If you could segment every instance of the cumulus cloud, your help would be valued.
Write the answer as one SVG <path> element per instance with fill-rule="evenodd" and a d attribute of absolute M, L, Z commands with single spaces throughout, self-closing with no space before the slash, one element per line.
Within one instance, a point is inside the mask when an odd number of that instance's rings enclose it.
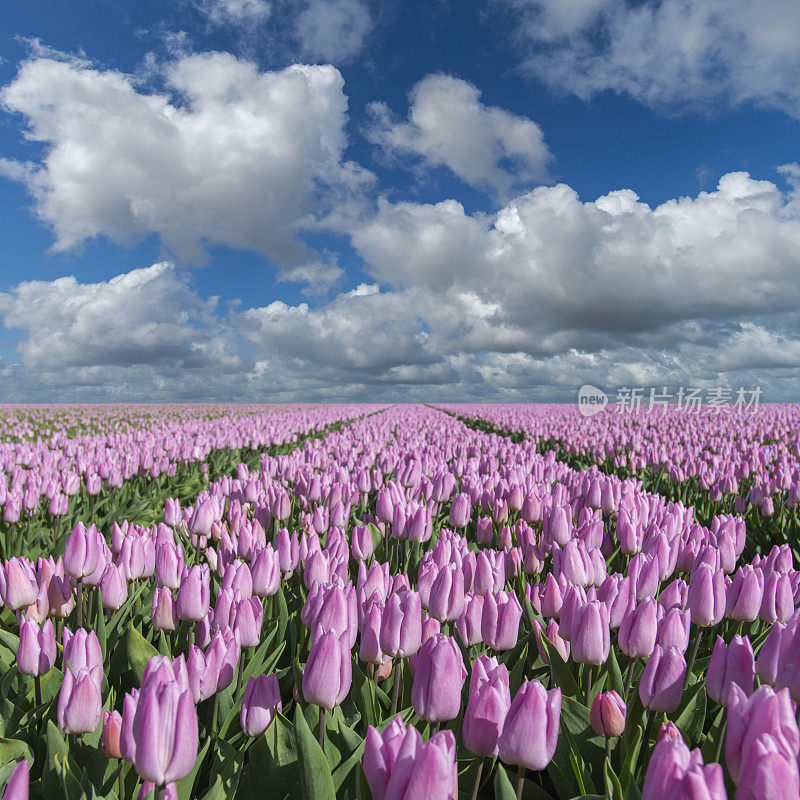
<path fill-rule="evenodd" d="M 381 202 L 376 214 L 353 233 L 352 244 L 364 260 L 369 281 L 327 299 L 292 304 L 279 300 L 263 307 L 235 306 L 221 317 L 212 298 L 200 297 L 185 274 L 164 263 L 101 283 L 84 285 L 72 278 L 21 284 L 0 298 L 3 324 L 20 332 L 19 363 L 1 367 L 5 399 L 34 399 L 61 386 L 61 398 L 87 399 L 153 396 L 166 399 L 319 400 L 524 400 L 571 399 L 576 388 L 586 382 L 612 390 L 620 386 L 761 386 L 768 401 L 794 397 L 800 358 L 800 220 L 795 189 L 784 192 L 774 183 L 730 172 L 714 190 L 648 207 L 629 188 L 584 201 L 569 186 L 540 187 L 512 198 L 494 215 L 469 214 L 454 200 L 433 204 Z M 316 286 L 339 280 L 336 262 L 322 260 L 283 277 Z M 791 181 L 796 171 L 788 166 L 782 172 Z"/>
<path fill-rule="evenodd" d="M 197 5 L 199 9 L 213 25 L 243 25 L 257 24 L 267 20 L 271 12 L 271 4 L 265 0 L 198 0 Z"/>
<path fill-rule="evenodd" d="M 468 303 L 477 320 L 486 319 L 486 329 L 476 321 L 470 333 L 480 339 L 498 337 L 521 349 L 547 345 L 548 337 L 569 331 L 608 332 L 655 330 L 677 320 L 769 313 L 796 307 L 800 294 L 796 279 L 800 265 L 800 220 L 789 212 L 791 201 L 771 182 L 754 180 L 745 173 L 731 173 L 722 177 L 716 190 L 650 207 L 629 190 L 614 191 L 593 201 L 582 201 L 569 186 L 541 187 L 512 199 L 492 217 L 469 215 L 454 200 L 434 205 L 382 202 L 378 214 L 354 234 L 354 244 L 379 280 L 401 287 L 424 287 L 433 292 L 449 292 L 461 304 Z"/>
<path fill-rule="evenodd" d="M 153 233 L 182 260 L 203 262 L 207 243 L 259 250 L 282 266 L 294 266 L 311 256 L 297 236 L 304 224 L 319 223 L 330 211 L 357 201 L 371 176 L 355 164 L 343 161 L 347 104 L 341 75 L 334 67 L 295 65 L 276 72 L 261 72 L 255 64 L 226 53 L 184 54 L 162 67 L 165 92 L 146 91 L 134 76 L 93 67 L 83 60 L 36 56 L 22 65 L 15 79 L 0 92 L 0 101 L 7 112 L 23 115 L 28 139 L 41 145 L 41 158 L 26 163 L 0 159 L 0 174 L 23 183 L 34 199 L 37 216 L 55 232 L 54 250 L 67 251 L 99 235 L 125 243 Z"/>
<path fill-rule="evenodd" d="M 360 0 L 311 0 L 296 18 L 295 32 L 300 44 L 302 56 L 311 60 L 329 62 L 333 64 L 343 64 L 352 60 L 361 53 L 366 38 L 373 26 L 369 7 Z"/>
<path fill-rule="evenodd" d="M 545 143 L 542 129 L 531 120 L 498 107 L 486 106 L 480 102 L 480 91 L 468 82 L 449 75 L 437 74 L 427 76 L 412 89 L 409 96 L 410 104 L 407 121 L 396 120 L 385 103 L 375 102 L 367 106 L 371 120 L 366 133 L 371 140 L 395 156 L 417 156 L 426 166 L 445 167 L 468 184 L 479 189 L 488 189 L 500 196 L 505 196 L 514 188 L 545 180 L 551 155 Z"/>
<path fill-rule="evenodd" d="M 32 371 L 50 372 L 73 367 L 132 367 L 144 365 L 159 365 L 188 370 L 207 369 L 239 369 L 242 361 L 230 348 L 230 336 L 220 329 L 214 314 L 218 298 L 202 299 L 190 285 L 185 274 L 180 272 L 170 262 L 161 262 L 147 268 L 137 269 L 103 282 L 84 284 L 69 276 L 52 281 L 24 281 L 7 293 L 0 293 L 0 315 L 6 328 L 17 329 L 26 333 L 19 346 L 22 364 Z"/>
<path fill-rule="evenodd" d="M 704 112 L 721 107 L 735 107 L 749 103 L 781 110 L 800 118 L 800 88 L 796 79 L 800 66 L 800 6 L 793 0 L 761 0 L 757 3 L 736 0 L 564 0 L 506 0 L 520 12 L 520 29 L 528 54 L 524 64 L 551 87 L 587 98 L 606 89 L 627 94 L 646 104 L 672 111 L 691 109 Z"/>
<path fill-rule="evenodd" d="M 335 256 L 330 256 L 327 260 L 310 262 L 288 269 L 281 271 L 278 276 L 278 281 L 305 284 L 302 293 L 311 297 L 320 297 L 328 295 L 340 282 L 344 275 L 344 271 L 339 267 Z"/>

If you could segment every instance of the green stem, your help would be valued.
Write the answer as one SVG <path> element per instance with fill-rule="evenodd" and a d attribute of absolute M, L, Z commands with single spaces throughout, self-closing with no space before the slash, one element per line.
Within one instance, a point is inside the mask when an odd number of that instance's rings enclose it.
<path fill-rule="evenodd" d="M 695 637 L 694 643 L 688 663 L 684 680 L 684 690 L 688 684 L 689 678 L 699 649 L 700 641 L 702 637 L 702 629 L 698 627 Z"/>
<path fill-rule="evenodd" d="M 35 704 L 38 708 L 42 703 L 41 694 L 40 675 L 34 675 Z"/>
<path fill-rule="evenodd" d="M 244 650 L 240 654 L 238 667 L 237 674 L 237 679 L 234 697 L 238 696 L 242 684 L 244 669 Z"/>
<path fill-rule="evenodd" d="M 591 707 L 592 696 L 591 698 L 592 682 L 592 673 L 593 669 L 592 665 L 587 665 L 586 672 L 586 703 L 587 707 Z"/>
<path fill-rule="evenodd" d="M 471 800 L 476 800 L 477 798 L 481 780 L 483 771 L 484 763 L 482 757 L 479 761 L 474 783 L 473 790 L 471 796 Z"/>
<path fill-rule="evenodd" d="M 633 679 L 633 675 L 635 666 L 635 659 L 631 658 L 627 668 L 624 693 L 624 701 L 627 707 L 630 691 Z"/>
<path fill-rule="evenodd" d="M 655 719 L 656 715 L 654 711 L 647 711 L 648 716 L 642 741 L 642 745 L 646 755 L 645 764 L 649 762 L 650 748 L 649 740 L 654 719 Z"/>
<path fill-rule="evenodd" d="M 76 621 L 77 623 L 76 628 L 81 628 L 83 625 L 83 590 L 82 579 L 79 579 L 76 590 L 77 594 L 76 601 Z"/>
<path fill-rule="evenodd" d="M 525 770 L 525 766 L 519 765 L 518 769 L 518 773 L 516 785 L 516 796 L 517 800 L 521 800 L 524 784 Z"/>
<path fill-rule="evenodd" d="M 325 749 L 325 708 L 320 706 L 319 711 L 319 743 L 324 755 Z"/>
<path fill-rule="evenodd" d="M 394 669 L 395 671 L 393 691 L 391 711 L 390 717 L 392 718 L 396 715 L 399 696 L 400 686 L 402 682 L 402 659 L 397 659 L 397 663 Z"/>
<path fill-rule="evenodd" d="M 210 731 L 210 735 L 215 735 L 216 733 L 218 717 L 219 701 L 219 691 L 214 696 L 211 719 Z"/>
<path fill-rule="evenodd" d="M 715 753 L 714 762 L 720 762 L 720 758 L 721 756 L 723 743 L 726 735 L 727 725 L 727 716 L 720 731 Z"/>

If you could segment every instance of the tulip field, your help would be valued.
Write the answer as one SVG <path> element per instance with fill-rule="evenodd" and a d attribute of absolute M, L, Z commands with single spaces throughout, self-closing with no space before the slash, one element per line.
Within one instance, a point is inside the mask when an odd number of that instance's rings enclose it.
<path fill-rule="evenodd" d="M 721 414 L 719 409 L 623 414 L 613 408 L 584 419 L 573 405 L 457 405 L 0 406 L 0 788 L 4 799 L 305 800 L 451 800 L 483 798 L 545 800 L 779 800 L 800 798 L 800 520 L 800 406 L 778 405 Z"/>

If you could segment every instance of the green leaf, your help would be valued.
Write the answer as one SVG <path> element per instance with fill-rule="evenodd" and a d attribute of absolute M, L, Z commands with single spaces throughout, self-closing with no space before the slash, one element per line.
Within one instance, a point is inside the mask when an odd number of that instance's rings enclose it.
<path fill-rule="evenodd" d="M 615 653 L 615 648 L 610 648 L 610 654 L 608 662 L 610 680 L 611 684 L 610 688 L 618 693 L 622 697 L 624 698 L 624 685 L 622 672 Z"/>
<path fill-rule="evenodd" d="M 248 763 L 243 781 L 242 792 L 245 798 L 252 800 L 262 800 L 264 796 L 264 788 L 269 786 L 270 796 L 275 798 L 296 797 L 300 779 L 299 775 L 294 730 L 291 724 L 282 714 L 278 713 L 273 722 L 264 734 L 256 739 L 248 751 Z"/>
<path fill-rule="evenodd" d="M 341 786 L 344 781 L 349 775 L 361 758 L 364 750 L 365 742 L 358 734 L 346 725 L 342 714 L 339 707 L 337 707 L 338 715 L 335 719 L 338 723 L 340 738 L 350 750 L 351 754 L 347 759 L 337 766 L 332 775 L 335 790 L 339 792 Z"/>
<path fill-rule="evenodd" d="M 505 770 L 502 765 L 497 763 L 494 784 L 495 800 L 516 800 L 516 794 L 513 786 Z"/>
<path fill-rule="evenodd" d="M 16 656 L 19 646 L 19 637 L 11 632 L 3 628 L 0 628 L 0 643 L 6 647 Z"/>
<path fill-rule="evenodd" d="M 227 795 L 223 786 L 221 776 L 217 775 L 216 780 L 209 790 L 203 795 L 201 800 L 226 800 Z"/>
<path fill-rule="evenodd" d="M 25 741 L 14 739 L 8 739 L 4 737 L 0 737 L 0 765 L 27 759 L 29 763 L 33 763 L 33 757 L 29 746 Z"/>
<path fill-rule="evenodd" d="M 575 697 L 580 696 L 580 689 L 571 671 L 554 645 L 546 637 L 543 632 L 540 638 L 547 650 L 552 681 L 552 686 L 559 686 L 562 691 L 562 695 L 569 697 Z"/>
<path fill-rule="evenodd" d="M 606 797 L 612 800 L 624 800 L 621 784 L 619 779 L 614 772 L 608 760 L 604 761 L 604 779 L 606 790 Z"/>
<path fill-rule="evenodd" d="M 626 792 L 626 797 L 630 796 L 631 788 L 636 785 L 633 779 L 643 739 L 643 727 L 638 724 L 631 745 L 628 750 L 623 765 L 620 776 L 620 781 Z"/>
<path fill-rule="evenodd" d="M 676 713 L 674 721 L 676 725 L 684 735 L 688 743 L 696 743 L 702 734 L 706 713 L 706 704 L 705 681 L 700 681 L 686 690 L 684 697 Z"/>
<path fill-rule="evenodd" d="M 721 737 L 725 737 L 725 708 L 720 706 L 705 737 L 701 749 L 705 762 L 708 763 L 714 760 L 717 752 L 717 745 Z"/>
<path fill-rule="evenodd" d="M 107 635 L 105 614 L 105 610 L 102 605 L 100 589 L 98 585 L 96 602 L 98 611 L 98 621 L 96 629 L 96 633 L 104 659 L 105 659 L 107 651 Z"/>
<path fill-rule="evenodd" d="M 191 800 L 194 793 L 193 791 L 198 772 L 204 760 L 209 748 L 211 740 L 208 738 L 199 753 L 192 771 L 185 777 L 177 782 L 177 791 L 179 800 Z"/>
<path fill-rule="evenodd" d="M 300 780 L 305 800 L 335 800 L 336 794 L 331 772 L 326 757 L 311 731 L 301 709 L 297 705 L 294 718 L 295 730 L 295 737 L 300 768 Z"/>
<path fill-rule="evenodd" d="M 509 680 L 510 689 L 512 696 L 514 696 L 523 682 L 526 661 L 525 654 L 524 648 L 510 673 Z"/>
<path fill-rule="evenodd" d="M 133 624 L 129 627 L 127 642 L 128 660 L 131 667 L 136 675 L 139 685 L 141 685 L 142 678 L 147 664 L 153 656 L 158 655 L 158 651 L 150 642 L 146 640 Z"/>
<path fill-rule="evenodd" d="M 288 607 L 282 585 L 276 594 L 278 610 L 278 641 L 284 641 L 286 633 L 286 629 L 289 621 Z"/>

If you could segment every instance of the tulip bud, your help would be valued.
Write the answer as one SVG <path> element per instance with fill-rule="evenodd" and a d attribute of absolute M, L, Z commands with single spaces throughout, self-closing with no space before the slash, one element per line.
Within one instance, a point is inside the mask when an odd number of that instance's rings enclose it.
<path fill-rule="evenodd" d="M 797 758 L 787 755 L 781 743 L 770 735 L 762 734 L 755 738 L 749 750 L 749 758 L 744 762 L 736 794 L 736 800 L 762 800 L 766 798 L 773 800 L 795 800 L 800 794 L 800 777 Z"/>
<path fill-rule="evenodd" d="M 418 592 L 402 591 L 389 595 L 382 617 L 380 637 L 380 647 L 385 654 L 393 658 L 405 658 L 416 653 L 421 646 L 422 626 L 421 599 Z"/>
<path fill-rule="evenodd" d="M 706 563 L 701 563 L 693 573 L 690 579 L 687 600 L 688 607 L 691 613 L 692 622 L 700 626 L 705 627 L 717 625 L 723 619 L 726 603 L 726 590 L 724 573 L 720 569 L 715 570 Z"/>
<path fill-rule="evenodd" d="M 197 757 L 198 745 L 198 722 L 196 709 L 191 692 L 187 689 L 181 689 L 177 682 L 169 682 L 143 690 L 139 697 L 133 722 L 132 732 L 136 743 L 134 765 L 137 772 L 142 778 L 159 786 L 181 780 L 192 771 Z"/>
<path fill-rule="evenodd" d="M 461 615 L 456 622 L 456 628 L 460 638 L 465 647 L 469 647 L 483 642 L 481 630 L 484 601 L 484 597 L 480 595 L 470 592 L 465 595 L 465 608 Z"/>
<path fill-rule="evenodd" d="M 215 670 L 218 676 L 217 691 L 222 691 L 231 684 L 235 675 L 240 655 L 240 643 L 235 633 L 228 628 L 216 630 L 206 651 L 206 662 L 210 658 L 212 651 L 215 662 Z"/>
<path fill-rule="evenodd" d="M 177 593 L 176 609 L 179 620 L 198 621 L 204 618 L 210 609 L 210 571 L 208 565 L 199 565 L 192 567 L 184 572 L 181 583 Z"/>
<path fill-rule="evenodd" d="M 2 585 L 2 602 L 13 611 L 19 610 L 36 603 L 37 591 L 36 575 L 29 561 L 23 557 L 15 557 L 5 561 L 5 579 Z"/>
<path fill-rule="evenodd" d="M 241 730 L 249 737 L 259 736 L 265 732 L 272 722 L 277 711 L 282 711 L 282 705 L 277 677 L 274 672 L 268 675 L 264 674 L 249 679 L 244 693 L 240 715 Z"/>
<path fill-rule="evenodd" d="M 598 692 L 595 697 L 590 710 L 590 720 L 592 728 L 599 736 L 612 737 L 620 736 L 624 730 L 626 717 L 626 707 L 624 701 L 614 690 L 606 692 Z"/>
<path fill-rule="evenodd" d="M 496 651 L 512 649 L 517 643 L 519 632 L 519 626 L 522 615 L 522 608 L 514 591 L 495 594 L 487 594 L 483 602 L 481 625 L 482 640 Z"/>
<path fill-rule="evenodd" d="M 794 714 L 794 706 L 787 689 L 776 692 L 770 687 L 762 686 L 755 690 L 749 698 L 736 683 L 730 685 L 727 708 L 728 726 L 725 742 L 725 752 L 726 764 L 734 782 L 740 782 L 748 762 L 754 758 L 754 744 L 759 737 L 766 735 L 774 739 L 786 758 L 796 763 L 800 748 L 800 736 Z M 772 797 L 769 793 L 763 797 Z"/>
<path fill-rule="evenodd" d="M 497 742 L 511 704 L 508 669 L 503 665 L 499 665 L 496 659 L 481 655 L 473 663 L 470 681 L 469 698 L 462 726 L 462 733 L 465 746 L 475 755 L 489 757 L 496 756 L 498 752 Z"/>
<path fill-rule="evenodd" d="M 116 611 L 120 609 L 127 599 L 128 595 L 127 582 L 124 574 L 120 568 L 114 564 L 107 564 L 100 583 L 100 588 L 101 600 L 104 608 Z"/>
<path fill-rule="evenodd" d="M 184 564 L 182 554 L 174 544 L 166 542 L 158 547 L 156 556 L 154 573 L 157 587 L 165 587 L 174 590 L 179 588 Z"/>
<path fill-rule="evenodd" d="M 438 633 L 430 637 L 420 648 L 411 693 L 412 704 L 418 716 L 429 722 L 438 722 L 450 720 L 458 716 L 461 704 L 461 690 L 467 674 L 461 653 L 454 639 Z"/>
<path fill-rule="evenodd" d="M 306 701 L 330 710 L 341 703 L 349 692 L 352 680 L 352 669 L 350 649 L 347 642 L 348 634 L 344 633 L 339 637 L 333 630 L 321 634 L 312 645 L 303 673 L 302 686 L 303 695 Z"/>
<path fill-rule="evenodd" d="M 172 594 L 172 590 L 165 586 L 160 589 L 157 588 L 154 593 L 151 604 L 151 616 L 154 629 L 171 631 L 177 629 L 178 617 L 175 602 Z"/>
<path fill-rule="evenodd" d="M 40 676 L 46 674 L 54 666 L 57 650 L 55 636 L 52 620 L 47 620 L 41 628 L 34 620 L 22 617 L 20 621 L 19 644 L 17 655 L 17 666 L 20 673 L 32 676 Z"/>
<path fill-rule="evenodd" d="M 211 535 L 211 528 L 216 516 L 216 509 L 215 505 L 209 498 L 196 505 L 192 513 L 188 526 L 192 534 L 207 537 Z"/>
<path fill-rule="evenodd" d="M 454 528 L 464 528 L 468 525 L 471 514 L 471 500 L 467 494 L 462 493 L 455 496 L 452 501 L 449 516 L 449 524 Z"/>
<path fill-rule="evenodd" d="M 681 653 L 685 653 L 689 644 L 691 620 L 689 611 L 673 606 L 658 623 L 657 630 L 656 643 L 665 650 L 669 647 L 676 647 Z"/>
<path fill-rule="evenodd" d="M 762 604 L 764 591 L 764 581 L 763 572 L 754 568 L 750 565 L 743 565 L 735 574 L 732 582 L 727 591 L 726 604 L 726 616 L 737 621 L 753 622 L 757 617 Z"/>
<path fill-rule="evenodd" d="M 241 647 L 255 647 L 260 643 L 263 623 L 263 607 L 261 601 L 256 597 L 248 597 L 239 601 L 236 606 L 235 617 L 232 628 L 238 637 Z"/>
<path fill-rule="evenodd" d="M 366 525 L 359 525 L 354 528 L 352 534 L 352 548 L 353 556 L 359 561 L 366 561 L 373 553 L 373 543 L 369 527 Z"/>
<path fill-rule="evenodd" d="M 534 770 L 543 770 L 553 757 L 557 742 L 560 722 L 561 700 L 561 689 L 557 687 L 548 692 L 538 680 L 523 682 L 513 700 L 498 740 L 499 758 L 506 763 Z"/>
<path fill-rule="evenodd" d="M 633 599 L 623 619 L 619 632 L 619 644 L 622 651 L 632 658 L 642 657 L 648 657 L 655 646 L 657 631 L 657 602 L 652 598 L 648 598 L 636 607 Z"/>
<path fill-rule="evenodd" d="M 723 776 L 722 767 L 715 763 L 704 765 L 702 756 L 699 749 L 691 751 L 682 739 L 666 737 L 660 739 L 656 745 L 647 768 L 642 794 L 642 800 L 661 800 L 665 797 L 690 800 L 727 800 Z"/>
<path fill-rule="evenodd" d="M 718 635 L 707 672 L 705 685 L 708 696 L 721 705 L 727 705 L 728 697 L 731 683 L 736 683 L 748 696 L 752 693 L 755 676 L 755 661 L 752 647 L 748 638 L 735 635 L 729 645 Z"/>
<path fill-rule="evenodd" d="M 56 714 L 59 729 L 64 733 L 81 734 L 95 731 L 100 723 L 102 708 L 100 685 L 102 678 L 102 668 L 96 665 L 92 670 L 80 669 L 76 674 L 66 668 L 60 691 Z"/>
<path fill-rule="evenodd" d="M 99 555 L 96 531 L 91 528 L 87 530 L 83 524 L 79 523 L 68 536 L 65 543 L 64 558 L 64 567 L 67 574 L 78 580 L 91 575 L 97 567 Z"/>
<path fill-rule="evenodd" d="M 88 631 L 79 627 L 74 634 L 65 626 L 62 632 L 63 662 L 65 669 L 69 667 L 75 673 L 82 669 L 92 671 L 95 667 L 99 667 L 102 675 L 103 661 L 102 651 L 99 640 L 94 630 Z"/>
<path fill-rule="evenodd" d="M 680 704 L 687 665 L 681 653 L 675 647 L 670 647 L 664 650 L 657 644 L 648 660 L 642 675 L 639 686 L 639 695 L 645 708 L 671 713 L 677 709 Z"/>
<path fill-rule="evenodd" d="M 122 759 L 120 747 L 120 737 L 122 722 L 122 718 L 119 712 L 114 711 L 104 710 L 102 714 L 103 725 L 100 744 L 103 755 L 107 758 L 111 758 Z"/>
<path fill-rule="evenodd" d="M 280 584 L 281 572 L 277 554 L 270 543 L 257 552 L 251 563 L 250 568 L 252 579 L 253 593 L 261 598 L 276 595 Z"/>
<path fill-rule="evenodd" d="M 441 622 L 456 620 L 464 610 L 464 599 L 465 595 L 463 570 L 457 564 L 451 563 L 439 570 L 432 584 L 428 604 L 428 609 L 431 615 Z"/>
<path fill-rule="evenodd" d="M 604 663 L 608 656 L 610 648 L 610 633 L 608 615 L 608 611 L 604 603 L 594 600 L 589 600 L 585 604 L 577 606 L 572 620 L 570 636 L 572 657 L 576 662 L 594 664 L 598 665 Z"/>
<path fill-rule="evenodd" d="M 359 659 L 377 665 L 383 665 L 388 659 L 381 649 L 380 644 L 380 635 L 383 613 L 383 604 L 377 591 L 373 596 L 374 600 L 368 601 L 360 630 L 360 640 Z"/>

